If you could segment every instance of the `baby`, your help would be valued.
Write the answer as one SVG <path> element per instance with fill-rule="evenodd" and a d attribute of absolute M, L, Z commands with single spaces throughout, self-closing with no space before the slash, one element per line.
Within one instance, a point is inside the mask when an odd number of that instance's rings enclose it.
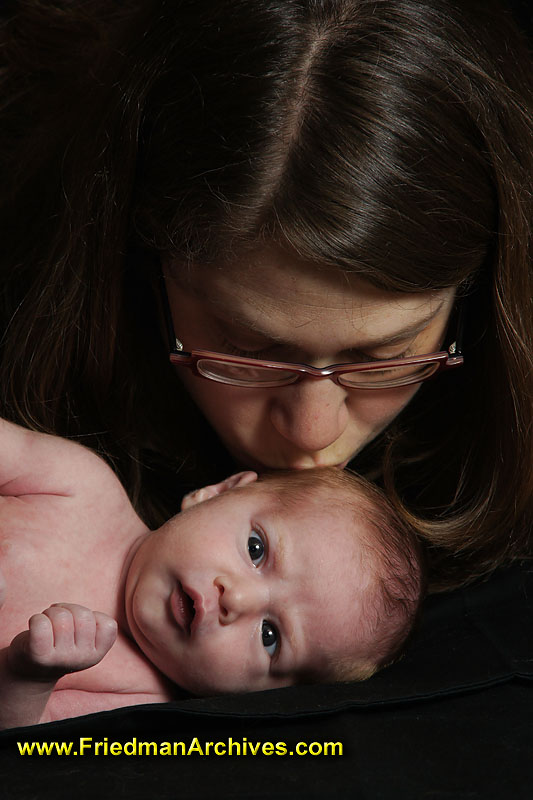
<path fill-rule="evenodd" d="M 261 690 L 303 682 L 363 679 L 396 657 L 407 637 L 419 609 L 423 579 L 417 542 L 377 489 L 351 474 L 335 469 L 317 469 L 258 478 L 255 472 L 243 472 L 184 497 L 181 513 L 153 532 L 136 515 L 117 477 L 101 458 L 77 443 L 27 430 L 0 419 L 0 653 L 0 728 L 38 723 L 128 705 L 172 700 L 174 683 L 196 695 Z"/>

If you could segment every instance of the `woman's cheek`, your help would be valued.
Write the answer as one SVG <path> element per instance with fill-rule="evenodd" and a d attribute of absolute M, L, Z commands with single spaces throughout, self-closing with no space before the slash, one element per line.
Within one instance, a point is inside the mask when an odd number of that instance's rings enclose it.
<path fill-rule="evenodd" d="M 184 384 L 202 412 L 225 443 L 230 446 L 240 441 L 251 433 L 263 419 L 268 403 L 268 397 L 264 389 L 258 390 L 251 388 L 235 387 L 203 379 L 189 374 L 183 377 Z"/>
<path fill-rule="evenodd" d="M 373 390 L 355 390 L 348 401 L 351 417 L 361 424 L 365 424 L 377 434 L 385 428 L 403 409 L 410 401 L 419 389 L 420 384 L 412 385 L 379 391 Z"/>

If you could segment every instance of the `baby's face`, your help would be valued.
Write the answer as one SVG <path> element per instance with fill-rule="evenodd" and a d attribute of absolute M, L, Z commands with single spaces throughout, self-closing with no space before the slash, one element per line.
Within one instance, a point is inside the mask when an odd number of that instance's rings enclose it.
<path fill-rule="evenodd" d="M 206 500 L 179 514 L 146 539 L 135 554 L 128 575 L 126 590 L 126 610 L 131 631 L 142 650 L 161 671 L 182 687 L 196 694 L 251 691 L 290 685 L 307 675 L 315 677 L 328 674 L 328 665 L 339 658 L 357 655 L 361 620 L 361 596 L 372 577 L 357 528 L 365 525 L 363 517 L 359 523 L 340 500 L 322 491 L 320 500 L 284 508 L 269 485 L 255 484 Z"/>

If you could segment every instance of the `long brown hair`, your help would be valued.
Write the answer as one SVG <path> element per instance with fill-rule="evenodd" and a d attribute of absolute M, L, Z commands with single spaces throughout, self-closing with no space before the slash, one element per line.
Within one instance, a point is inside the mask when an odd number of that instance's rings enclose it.
<path fill-rule="evenodd" d="M 424 385 L 406 410 L 357 460 L 356 467 L 384 483 L 429 545 L 435 588 L 454 585 L 491 571 L 500 562 L 530 554 L 533 519 L 533 301 L 531 256 L 533 136 L 530 54 L 507 11 L 496 2 L 455 3 L 448 0 L 141 0 L 134 4 L 24 0 L 7 4 L 1 53 L 0 157 L 5 175 L 0 203 L 2 266 L 1 414 L 32 427 L 81 438 L 112 461 L 141 512 L 152 525 L 177 508 L 176 483 L 215 478 L 224 467 L 223 451 L 168 367 L 153 288 L 161 251 L 196 270 L 269 241 L 286 247 L 321 266 L 358 274 L 381 288 L 409 292 L 457 286 L 459 302 L 466 305 L 465 369 Z"/>

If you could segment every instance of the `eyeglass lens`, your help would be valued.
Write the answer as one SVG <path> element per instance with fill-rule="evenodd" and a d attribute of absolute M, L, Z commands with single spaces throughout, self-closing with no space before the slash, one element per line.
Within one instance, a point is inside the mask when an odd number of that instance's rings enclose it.
<path fill-rule="evenodd" d="M 199 359 L 197 363 L 198 372 L 206 378 L 213 380 L 241 386 L 279 386 L 288 384 L 296 381 L 300 374 L 296 371 L 258 366 L 236 364 L 212 359 Z M 439 367 L 438 362 L 433 361 L 420 364 L 409 364 L 379 369 L 373 369 L 343 373 L 339 374 L 339 382 L 343 385 L 350 388 L 360 388 L 400 386 L 405 383 L 421 381 L 431 376 Z"/>

